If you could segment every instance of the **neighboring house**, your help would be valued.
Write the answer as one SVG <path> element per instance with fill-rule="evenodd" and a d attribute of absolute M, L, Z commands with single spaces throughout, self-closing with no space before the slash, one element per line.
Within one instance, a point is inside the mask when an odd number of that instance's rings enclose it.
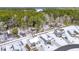
<path fill-rule="evenodd" d="M 40 35 L 40 38 L 46 43 L 44 44 L 49 44 L 50 41 L 54 39 L 52 35 L 48 33 Z"/>
<path fill-rule="evenodd" d="M 21 37 L 25 37 L 26 35 L 26 31 L 24 30 L 19 29 L 18 31 L 18 35 Z"/>
<path fill-rule="evenodd" d="M 64 34 L 64 29 L 56 29 L 54 32 L 54 34 L 58 37 L 62 37 L 63 32 Z"/>
<path fill-rule="evenodd" d="M 49 25 L 45 24 L 44 26 L 43 24 L 43 28 L 44 30 L 48 30 L 49 29 Z"/>
<path fill-rule="evenodd" d="M 7 27 L 12 27 L 18 24 L 16 22 L 14 19 L 9 19 L 9 21 L 7 21 Z"/>
<path fill-rule="evenodd" d="M 30 48 L 31 46 L 31 50 L 33 50 L 35 48 L 38 50 L 42 49 L 44 44 L 44 41 L 38 37 L 36 37 L 34 38 L 29 40 L 29 41 L 31 45 Z M 41 48 L 41 46 L 42 46 L 42 47 Z"/>

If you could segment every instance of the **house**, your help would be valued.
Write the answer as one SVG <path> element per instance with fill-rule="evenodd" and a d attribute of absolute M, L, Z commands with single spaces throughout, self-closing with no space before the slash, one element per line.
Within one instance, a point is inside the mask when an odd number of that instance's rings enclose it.
<path fill-rule="evenodd" d="M 1 46 L 0 50 L 2 51 L 6 51 L 6 49 L 7 51 L 6 46 Z"/>
<path fill-rule="evenodd" d="M 44 30 L 48 30 L 49 29 L 49 25 L 48 24 L 44 24 L 43 27 Z"/>
<path fill-rule="evenodd" d="M 52 43 L 50 41 L 54 39 L 52 35 L 53 34 L 48 33 L 40 35 L 40 37 L 44 42 L 45 44 Z"/>
<path fill-rule="evenodd" d="M 36 50 L 41 50 L 42 48 L 42 51 L 44 46 L 42 45 L 44 45 L 44 41 L 43 40 L 39 38 L 39 36 L 35 37 L 34 38 L 29 40 L 29 41 L 31 44 L 30 48 L 31 48 L 32 51 L 33 49 Z"/>
<path fill-rule="evenodd" d="M 54 29 L 54 34 L 58 37 L 62 37 L 63 32 L 64 34 L 64 29 L 56 29 L 55 31 Z"/>
<path fill-rule="evenodd" d="M 13 17 L 12 19 L 10 19 L 6 22 L 7 26 L 8 27 L 12 27 L 18 24 L 16 22 Z"/>

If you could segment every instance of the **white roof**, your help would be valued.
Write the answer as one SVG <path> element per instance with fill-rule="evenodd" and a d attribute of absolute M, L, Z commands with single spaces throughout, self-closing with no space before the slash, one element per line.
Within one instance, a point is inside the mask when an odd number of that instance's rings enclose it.
<path fill-rule="evenodd" d="M 49 33 L 44 34 L 41 35 L 45 40 L 49 40 L 53 38 L 53 34 Z M 48 38 L 47 35 L 51 36 Z"/>
<path fill-rule="evenodd" d="M 28 40 L 31 42 L 29 43 L 38 42 L 40 39 L 38 37 L 34 37 L 35 38 Z"/>
<path fill-rule="evenodd" d="M 46 40 L 48 40 L 47 36 L 45 35 L 47 34 L 42 34 L 41 36 Z"/>
<path fill-rule="evenodd" d="M 43 9 L 36 9 L 37 12 L 43 11 Z"/>
<path fill-rule="evenodd" d="M 68 26 L 63 28 L 63 29 L 68 30 L 75 30 L 76 28 L 73 24 L 72 26 Z"/>

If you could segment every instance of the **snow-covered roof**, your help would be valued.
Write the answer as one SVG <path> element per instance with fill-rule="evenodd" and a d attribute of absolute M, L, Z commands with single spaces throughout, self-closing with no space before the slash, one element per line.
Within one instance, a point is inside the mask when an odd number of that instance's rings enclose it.
<path fill-rule="evenodd" d="M 63 27 L 64 30 L 72 30 L 76 29 L 76 26 L 72 25 L 72 26 Z M 78 25 L 78 27 L 79 27 L 79 26 Z"/>
<path fill-rule="evenodd" d="M 49 33 L 44 34 L 40 35 L 46 40 L 50 40 L 53 39 L 53 34 Z"/>
<path fill-rule="evenodd" d="M 43 9 L 36 9 L 37 12 L 43 11 Z"/>
<path fill-rule="evenodd" d="M 35 43 L 41 40 L 37 37 L 33 37 L 35 38 L 29 40 L 31 44 L 32 43 L 35 42 Z"/>

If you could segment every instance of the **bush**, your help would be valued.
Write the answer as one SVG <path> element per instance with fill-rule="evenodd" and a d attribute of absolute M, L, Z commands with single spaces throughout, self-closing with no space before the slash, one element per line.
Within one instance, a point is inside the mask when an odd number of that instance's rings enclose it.
<path fill-rule="evenodd" d="M 19 34 L 18 33 L 18 31 L 17 27 L 14 27 L 12 30 L 12 34 L 15 35 Z"/>

